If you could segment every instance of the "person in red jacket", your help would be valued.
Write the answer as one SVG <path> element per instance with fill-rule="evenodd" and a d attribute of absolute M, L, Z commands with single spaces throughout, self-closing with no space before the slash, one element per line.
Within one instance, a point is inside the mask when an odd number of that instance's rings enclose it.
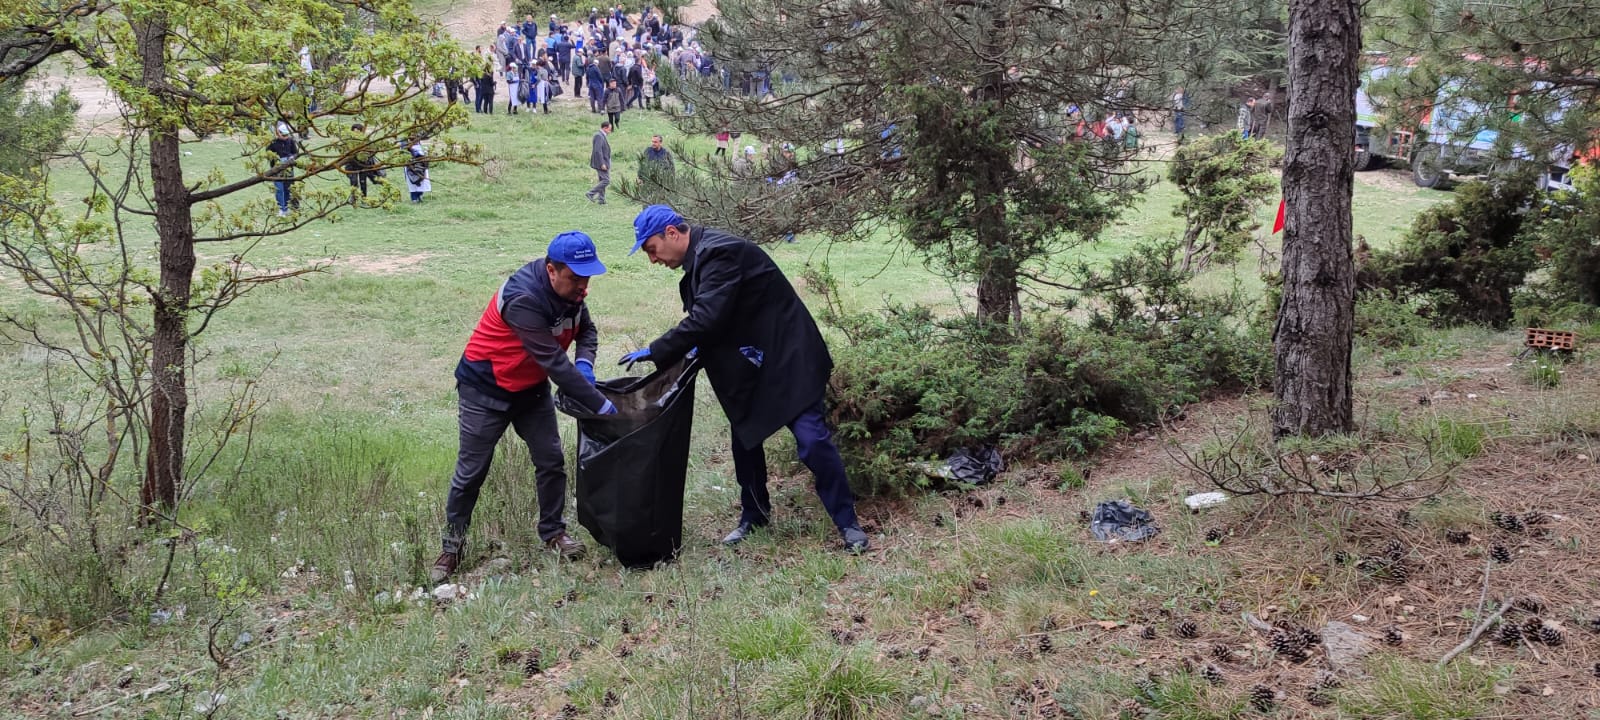
<path fill-rule="evenodd" d="M 590 279 L 606 272 L 590 237 L 576 230 L 556 235 L 544 256 L 520 268 L 496 290 L 471 336 L 455 371 L 459 400 L 459 453 L 447 500 L 443 548 L 429 575 L 434 582 L 441 582 L 455 571 L 461 560 L 468 526 L 497 444 L 509 425 L 527 443 L 535 471 L 539 507 L 538 532 L 546 546 L 571 560 L 586 551 L 582 542 L 568 535 L 563 517 L 567 483 L 565 462 L 551 390 L 552 381 L 568 396 L 604 415 L 617 410 L 594 386 L 593 363 L 598 345 L 597 332 L 585 304 Z M 575 360 L 567 352 L 576 343 Z"/>

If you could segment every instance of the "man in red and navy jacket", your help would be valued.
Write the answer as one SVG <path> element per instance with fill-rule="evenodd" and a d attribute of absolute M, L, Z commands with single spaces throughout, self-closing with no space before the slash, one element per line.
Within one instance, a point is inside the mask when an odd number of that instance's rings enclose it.
<path fill-rule="evenodd" d="M 540 515 L 537 529 L 546 546 L 569 559 L 583 554 L 585 545 L 568 535 L 562 516 L 566 498 L 565 462 L 551 390 L 552 381 L 568 396 L 604 415 L 617 410 L 594 386 L 593 362 L 597 346 L 597 332 L 584 303 L 590 278 L 606 273 L 590 237 L 579 231 L 569 231 L 554 237 L 545 256 L 520 268 L 495 292 L 471 336 L 455 372 L 459 397 L 460 450 L 447 500 L 443 550 L 430 572 L 433 582 L 442 582 L 458 567 L 470 519 L 498 442 L 509 425 L 527 443 L 535 473 Z M 576 341 L 576 360 L 567 352 Z"/>

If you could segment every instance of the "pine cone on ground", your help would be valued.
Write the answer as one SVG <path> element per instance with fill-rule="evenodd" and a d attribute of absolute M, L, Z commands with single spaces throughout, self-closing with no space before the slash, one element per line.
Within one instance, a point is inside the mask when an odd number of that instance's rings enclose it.
<path fill-rule="evenodd" d="M 1306 699 L 1308 703 L 1316 707 L 1325 707 L 1331 705 L 1333 701 L 1331 690 L 1338 688 L 1340 684 L 1338 677 L 1330 671 L 1321 669 L 1308 690 Z"/>
<path fill-rule="evenodd" d="M 524 653 L 522 670 L 526 678 L 542 673 L 542 655 L 540 650 L 536 649 L 530 649 Z"/>
<path fill-rule="evenodd" d="M 1594 664 L 1591 670 L 1592 673 L 1595 677 L 1600 678 L 1600 661 Z"/>
<path fill-rule="evenodd" d="M 619 703 L 619 697 L 611 690 L 607 690 L 602 699 L 602 706 L 607 708 L 614 707 Z"/>
<path fill-rule="evenodd" d="M 562 707 L 558 716 L 564 720 L 570 720 L 577 717 L 580 713 L 579 709 L 571 703 L 566 703 Z"/>
<path fill-rule="evenodd" d="M 1272 633 L 1270 644 L 1275 653 L 1295 663 L 1303 662 L 1310 657 L 1303 643 L 1299 639 L 1297 635 L 1283 630 L 1279 630 Z"/>
<path fill-rule="evenodd" d="M 1564 640 L 1564 635 L 1559 627 L 1549 623 L 1543 623 L 1537 631 L 1536 636 L 1538 641 L 1550 646 L 1558 646 L 1563 644 Z"/>
<path fill-rule="evenodd" d="M 1192 639 L 1198 637 L 1199 633 L 1199 629 L 1197 624 L 1191 620 L 1183 620 L 1176 625 L 1175 629 L 1175 633 L 1177 637 L 1185 639 Z"/>
<path fill-rule="evenodd" d="M 1054 652 L 1053 642 L 1048 634 L 1040 637 L 1038 644 L 1038 649 L 1041 654 L 1049 654 Z"/>
<path fill-rule="evenodd" d="M 1530 640 L 1535 640 L 1540 629 L 1544 624 L 1543 618 L 1536 617 L 1530 617 L 1523 621 L 1521 629 L 1524 637 Z"/>
<path fill-rule="evenodd" d="M 1519 533 L 1525 531 L 1525 523 L 1518 515 L 1496 511 L 1490 515 L 1490 522 L 1500 529 L 1510 532 Z"/>
<path fill-rule="evenodd" d="M 1201 677 L 1212 686 L 1220 686 L 1225 683 L 1225 678 L 1220 669 L 1213 665 L 1207 664 L 1201 670 Z M 1599 663 L 1596 667 L 1600 667 Z"/>
<path fill-rule="evenodd" d="M 1250 694 L 1250 703 L 1257 710 L 1261 712 L 1268 712 L 1274 708 L 1276 701 L 1276 693 L 1273 688 L 1262 684 L 1258 684 L 1252 687 Z"/>
<path fill-rule="evenodd" d="M 1319 633 L 1306 627 L 1298 627 L 1295 631 L 1298 638 L 1304 646 L 1308 646 L 1321 644 L 1322 638 Z"/>
<path fill-rule="evenodd" d="M 1521 518 L 1522 523 L 1527 526 L 1535 526 L 1542 525 L 1548 520 L 1548 516 L 1543 513 L 1535 511 L 1531 511 L 1524 514 Z"/>
<path fill-rule="evenodd" d="M 1150 625 L 1144 625 L 1140 631 L 1140 638 L 1147 640 L 1152 640 L 1157 637 L 1157 633 L 1155 627 Z"/>
<path fill-rule="evenodd" d="M 1539 596 L 1533 595 L 1526 595 L 1517 597 L 1513 604 L 1515 608 L 1531 613 L 1538 613 L 1543 611 L 1545 607 L 1545 603 Z"/>
<path fill-rule="evenodd" d="M 1515 646 L 1520 644 L 1522 637 L 1522 631 L 1520 626 L 1516 623 L 1503 621 L 1499 626 L 1495 637 L 1496 641 L 1503 645 L 1510 646 Z"/>
<path fill-rule="evenodd" d="M 1232 661 L 1234 657 L 1232 648 L 1224 644 L 1216 644 L 1211 649 L 1210 654 L 1216 661 L 1227 663 Z"/>
<path fill-rule="evenodd" d="M 1504 545 L 1492 545 L 1489 551 L 1490 557 L 1495 561 L 1502 564 L 1509 564 L 1512 560 L 1512 555 Z"/>
<path fill-rule="evenodd" d="M 1402 508 L 1396 511 L 1395 516 L 1398 523 L 1403 527 L 1412 528 L 1417 526 L 1418 522 L 1409 509 Z"/>
<path fill-rule="evenodd" d="M 1382 554 L 1392 561 L 1404 558 L 1408 552 L 1404 544 L 1397 540 L 1389 540 L 1386 544 Z"/>
<path fill-rule="evenodd" d="M 1396 627 L 1390 626 L 1386 631 L 1383 639 L 1385 643 L 1391 646 L 1398 646 L 1404 643 L 1404 634 Z"/>
<path fill-rule="evenodd" d="M 1221 543 L 1225 537 L 1225 531 L 1220 528 L 1213 527 L 1207 530 L 1205 536 L 1205 541 L 1208 543 Z"/>
<path fill-rule="evenodd" d="M 1470 532 L 1462 530 L 1448 530 L 1445 534 L 1446 540 L 1450 543 L 1460 545 L 1468 543 L 1471 537 Z"/>

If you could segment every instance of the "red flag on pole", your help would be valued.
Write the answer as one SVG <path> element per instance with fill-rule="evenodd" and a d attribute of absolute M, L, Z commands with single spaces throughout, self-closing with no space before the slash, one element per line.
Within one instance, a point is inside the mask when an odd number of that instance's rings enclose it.
<path fill-rule="evenodd" d="M 1277 212 L 1273 227 L 1272 233 L 1277 234 L 1283 230 L 1285 222 L 1286 202 L 1286 198 L 1282 198 Z"/>

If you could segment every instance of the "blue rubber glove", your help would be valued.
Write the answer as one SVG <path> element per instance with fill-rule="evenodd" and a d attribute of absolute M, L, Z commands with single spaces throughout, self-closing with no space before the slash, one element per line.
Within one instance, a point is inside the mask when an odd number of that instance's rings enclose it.
<path fill-rule="evenodd" d="M 601 415 L 613 415 L 618 413 L 618 411 L 614 404 L 609 400 L 606 400 L 601 408 L 597 413 Z"/>
<path fill-rule="evenodd" d="M 693 360 L 697 357 L 698 351 L 698 347 L 696 346 L 691 348 L 689 352 L 686 354 L 685 358 L 689 360 Z"/>
<path fill-rule="evenodd" d="M 581 375 L 592 385 L 596 382 L 592 361 L 585 359 L 578 359 L 574 364 Z"/>
<path fill-rule="evenodd" d="M 647 348 L 634 351 L 625 355 L 618 361 L 618 365 L 625 365 L 627 370 L 631 370 L 632 366 L 638 362 L 651 360 L 651 354 L 650 349 Z"/>

